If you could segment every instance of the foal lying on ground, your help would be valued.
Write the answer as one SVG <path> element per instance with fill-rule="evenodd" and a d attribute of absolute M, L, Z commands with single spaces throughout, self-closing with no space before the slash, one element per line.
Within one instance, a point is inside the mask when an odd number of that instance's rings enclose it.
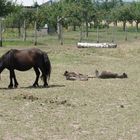
<path fill-rule="evenodd" d="M 108 79 L 109 78 L 128 78 L 127 74 L 126 73 L 120 74 L 115 73 L 106 71 L 102 71 L 100 75 L 98 70 L 95 71 L 96 78 Z"/>
<path fill-rule="evenodd" d="M 66 75 L 66 80 L 75 80 L 86 81 L 89 79 L 87 78 L 92 78 L 94 77 L 90 77 L 90 76 L 78 73 L 65 71 L 64 74 L 65 77 Z"/>
<path fill-rule="evenodd" d="M 120 74 L 120 75 L 116 73 L 106 71 L 102 71 L 100 75 L 97 69 L 95 72 L 95 76 L 90 76 L 78 73 L 66 71 L 64 73 L 65 78 L 66 76 L 66 80 L 75 80 L 86 81 L 90 78 L 100 78 L 104 79 L 115 78 L 128 78 L 126 73 Z"/>

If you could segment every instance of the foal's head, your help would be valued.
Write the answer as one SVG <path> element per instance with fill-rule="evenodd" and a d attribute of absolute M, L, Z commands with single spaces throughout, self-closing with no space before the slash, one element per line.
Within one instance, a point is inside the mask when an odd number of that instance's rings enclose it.
<path fill-rule="evenodd" d="M 98 77 L 99 77 L 99 72 L 96 68 L 95 72 L 95 76 Z"/>
<path fill-rule="evenodd" d="M 67 71 L 65 71 L 64 74 L 64 76 L 67 76 L 69 72 Z"/>
<path fill-rule="evenodd" d="M 128 78 L 127 74 L 125 73 L 123 73 L 123 78 Z"/>

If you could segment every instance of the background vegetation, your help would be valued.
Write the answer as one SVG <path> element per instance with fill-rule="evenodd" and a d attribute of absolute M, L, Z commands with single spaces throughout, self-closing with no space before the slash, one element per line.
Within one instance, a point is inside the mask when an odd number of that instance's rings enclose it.
<path fill-rule="evenodd" d="M 58 39 L 65 41 L 65 33 L 67 37 L 67 33 L 77 31 L 79 32 L 77 42 L 86 40 L 87 41 L 98 41 L 97 36 L 97 31 L 101 36 L 103 32 L 104 40 L 109 41 L 114 41 L 116 34 L 120 33 L 120 36 L 124 35 L 124 40 L 128 39 L 127 35 L 129 32 L 133 33 L 132 38 L 134 37 L 137 38 L 139 33 L 140 11 L 140 1 L 128 2 L 124 2 L 121 0 L 109 0 L 111 1 L 105 0 L 82 0 L 78 1 L 72 0 L 62 0 L 55 2 L 50 2 L 43 5 L 39 5 L 36 3 L 31 7 L 24 7 L 21 5 L 17 5 L 14 3 L 7 2 L 6 0 L 3 0 L 1 5 L 5 11 L 0 11 L 0 16 L 4 18 L 3 24 L 3 28 L 5 29 L 3 33 L 3 37 L 5 41 L 14 40 L 24 40 L 22 41 L 30 40 L 34 41 L 38 35 L 41 39 L 42 37 L 51 38 L 45 34 L 43 36 L 41 35 L 42 29 L 47 23 L 48 27 L 48 34 L 55 37 L 58 33 Z M 113 39 L 105 39 L 109 35 Z M 61 36 L 59 36 L 60 30 L 61 28 Z M 101 42 L 102 38 L 99 37 Z M 3 7 L 6 6 L 7 8 Z"/>

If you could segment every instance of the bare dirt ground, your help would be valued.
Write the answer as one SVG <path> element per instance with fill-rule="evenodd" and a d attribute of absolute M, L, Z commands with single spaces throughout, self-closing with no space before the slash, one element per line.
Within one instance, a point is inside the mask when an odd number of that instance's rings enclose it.
<path fill-rule="evenodd" d="M 138 140 L 140 137 L 140 82 L 140 41 L 130 43 L 132 42 L 119 44 L 117 49 L 98 49 L 79 49 L 74 46 L 37 46 L 40 48 L 48 52 L 52 65 L 52 72 L 49 84 L 49 88 L 30 88 L 35 78 L 34 70 L 23 72 L 16 71 L 17 78 L 20 86 L 16 89 L 8 89 L 7 87 L 9 83 L 9 74 L 8 69 L 1 73 L 0 90 L 0 139 L 3 140 Z M 87 81 L 67 81 L 63 75 L 65 70 L 79 72 L 84 74 L 93 75 L 96 68 L 100 71 L 107 70 L 120 73 L 125 72 L 128 74 L 128 79 L 98 79 L 94 78 Z M 10 47 L 2 47 L 0 53 L 2 54 L 7 51 Z M 40 86 L 42 83 L 40 79 Z"/>

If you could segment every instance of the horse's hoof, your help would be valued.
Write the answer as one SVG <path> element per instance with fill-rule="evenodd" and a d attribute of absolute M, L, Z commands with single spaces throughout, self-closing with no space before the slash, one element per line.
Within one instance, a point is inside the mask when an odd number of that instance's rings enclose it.
<path fill-rule="evenodd" d="M 36 84 L 33 84 L 32 87 L 36 88 L 37 87 Z"/>
<path fill-rule="evenodd" d="M 35 88 L 40 86 L 37 84 L 33 84 L 33 88 L 34 86 Z"/>
<path fill-rule="evenodd" d="M 44 88 L 48 88 L 49 87 L 48 84 L 43 85 Z"/>
<path fill-rule="evenodd" d="M 19 85 L 15 85 L 14 88 L 17 88 L 18 86 Z"/>
<path fill-rule="evenodd" d="M 11 85 L 9 85 L 8 88 L 11 89 L 14 87 Z"/>

